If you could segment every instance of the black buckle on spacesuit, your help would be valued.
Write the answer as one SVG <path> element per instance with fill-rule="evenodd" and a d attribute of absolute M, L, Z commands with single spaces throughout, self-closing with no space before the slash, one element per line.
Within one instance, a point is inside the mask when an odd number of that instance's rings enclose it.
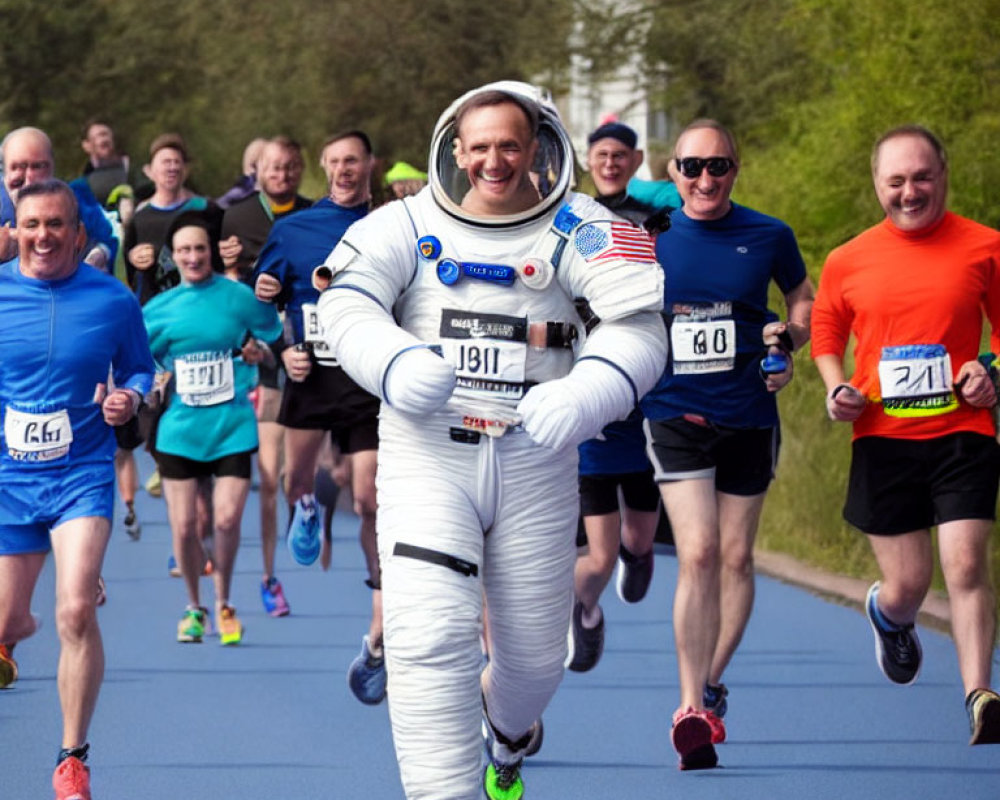
<path fill-rule="evenodd" d="M 393 550 L 393 555 L 416 559 L 443 566 L 466 576 L 478 576 L 478 565 L 473 563 L 445 553 L 405 543 L 397 542 Z"/>
<path fill-rule="evenodd" d="M 458 443 L 475 445 L 479 443 L 482 435 L 477 431 L 469 430 L 464 428 L 454 427 L 450 427 L 449 432 L 451 440 Z"/>
<path fill-rule="evenodd" d="M 578 337 L 578 332 L 575 326 L 571 323 L 546 321 L 546 343 L 548 348 L 558 348 L 571 349 Z"/>

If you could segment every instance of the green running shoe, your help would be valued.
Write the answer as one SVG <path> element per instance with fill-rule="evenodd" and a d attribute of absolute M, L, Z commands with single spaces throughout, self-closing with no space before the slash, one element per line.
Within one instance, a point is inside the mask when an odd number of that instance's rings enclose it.
<path fill-rule="evenodd" d="M 196 608 L 188 607 L 178 625 L 177 634 L 177 641 L 181 643 L 201 643 L 205 634 L 205 627 L 207 612 L 205 608 Z"/>

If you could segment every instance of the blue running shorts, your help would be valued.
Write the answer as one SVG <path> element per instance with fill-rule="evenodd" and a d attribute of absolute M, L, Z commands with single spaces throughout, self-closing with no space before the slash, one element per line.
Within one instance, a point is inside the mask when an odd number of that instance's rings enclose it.
<path fill-rule="evenodd" d="M 49 531 L 72 519 L 93 516 L 112 519 L 114 504 L 114 473 L 112 464 L 89 465 L 76 465 L 71 468 L 57 470 L 5 471 L 0 482 L 0 555 L 11 555 L 36 552 L 47 552 L 50 548 Z"/>

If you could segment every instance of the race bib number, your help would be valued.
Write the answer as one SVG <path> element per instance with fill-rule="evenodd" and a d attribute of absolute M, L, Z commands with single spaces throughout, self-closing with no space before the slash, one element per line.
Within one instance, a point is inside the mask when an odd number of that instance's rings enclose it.
<path fill-rule="evenodd" d="M 938 415 L 952 411 L 959 405 L 952 389 L 953 378 L 950 357 L 943 345 L 910 345 L 883 348 L 878 370 L 883 407 L 886 414 L 899 417 L 918 417 Z"/>
<path fill-rule="evenodd" d="M 326 341 L 323 328 L 318 316 L 317 304 L 307 303 L 302 303 L 304 340 L 310 347 L 317 360 L 324 365 L 335 366 L 339 363 L 333 356 L 331 349 Z"/>
<path fill-rule="evenodd" d="M 183 404 L 194 407 L 212 406 L 230 401 L 235 397 L 233 360 L 231 353 L 220 351 L 209 351 L 191 354 L 175 359 L 175 366 L 174 370 L 177 394 Z"/>
<path fill-rule="evenodd" d="M 480 399 L 484 398 L 518 400 L 524 395 L 528 324 L 526 318 L 458 311 L 446 309 L 442 311 L 442 319 L 440 331 L 442 354 L 456 369 L 456 396 Z"/>
<path fill-rule="evenodd" d="M 701 374 L 730 371 L 734 368 L 736 352 L 736 333 L 735 322 L 731 317 L 731 306 L 727 302 L 709 307 L 697 308 L 687 307 L 680 313 L 675 309 L 670 328 L 670 335 L 674 374 Z"/>
<path fill-rule="evenodd" d="M 5 413 L 4 426 L 4 434 L 8 452 L 11 458 L 21 461 L 46 462 L 61 458 L 67 455 L 73 438 L 69 416 L 66 410 L 43 413 L 32 413 L 19 411 L 8 406 Z"/>

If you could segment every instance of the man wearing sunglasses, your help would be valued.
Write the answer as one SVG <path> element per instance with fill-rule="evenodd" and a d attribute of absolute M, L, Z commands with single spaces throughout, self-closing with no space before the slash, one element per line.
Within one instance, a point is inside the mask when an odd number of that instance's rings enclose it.
<path fill-rule="evenodd" d="M 718 763 L 714 745 L 725 740 L 726 687 L 720 681 L 748 622 L 754 598 L 753 544 L 766 491 L 773 477 L 780 438 L 775 393 L 792 379 L 791 352 L 808 341 L 813 291 L 792 230 L 783 222 L 732 202 L 731 195 L 740 164 L 733 134 L 714 120 L 696 120 L 677 139 L 671 171 L 684 205 L 671 215 L 671 228 L 657 238 L 656 254 L 665 272 L 664 314 L 670 331 L 670 355 L 663 377 L 642 402 L 655 477 L 674 532 L 678 564 L 673 614 L 681 694 L 671 737 L 683 769 L 712 768 Z M 787 322 L 766 307 L 772 279 L 785 297 Z"/>
<path fill-rule="evenodd" d="M 989 554 L 1000 472 L 1000 461 L 990 409 L 997 401 L 993 381 L 977 357 L 985 314 L 989 320 L 995 353 L 1000 325 L 1000 233 L 947 211 L 948 166 L 945 151 L 937 137 L 926 128 L 910 125 L 892 129 L 877 141 L 872 156 L 872 180 L 886 219 L 830 253 L 824 266 L 817 300 L 812 354 L 827 389 L 826 406 L 831 419 L 853 423 L 852 456 L 844 518 L 867 535 L 883 577 L 869 588 L 865 610 L 875 637 L 879 669 L 893 683 L 909 685 L 918 677 L 923 653 L 913 623 L 931 582 L 934 556 L 930 527 L 936 526 L 941 565 L 949 595 L 952 625 L 970 725 L 970 744 L 1000 743 L 1000 696 L 990 688 L 996 626 Z M 855 335 L 854 373 L 848 380 L 843 361 L 849 335 Z"/>

